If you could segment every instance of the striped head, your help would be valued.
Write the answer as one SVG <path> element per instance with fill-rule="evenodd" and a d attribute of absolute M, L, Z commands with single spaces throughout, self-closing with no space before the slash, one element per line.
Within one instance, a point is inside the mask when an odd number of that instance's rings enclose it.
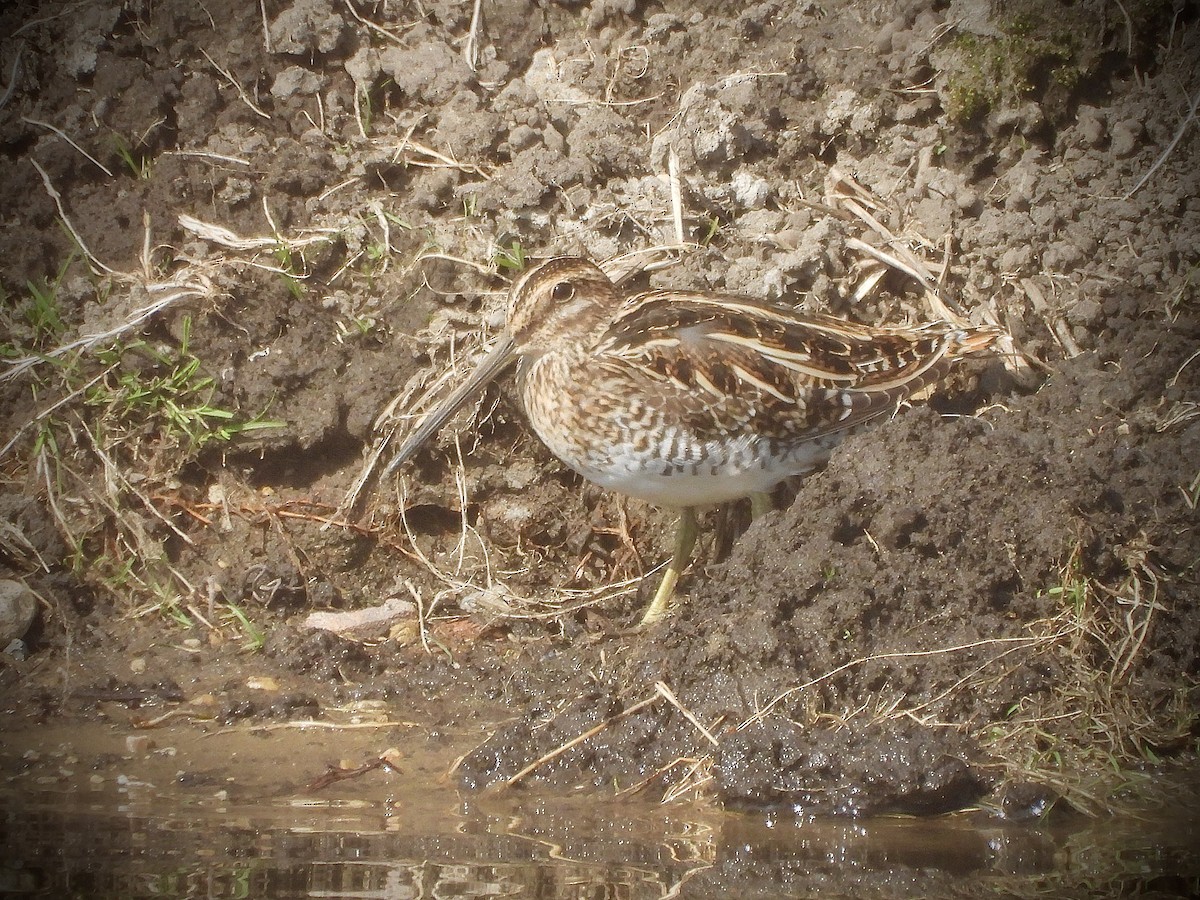
<path fill-rule="evenodd" d="M 530 269 L 511 286 L 506 328 L 513 341 L 515 352 L 522 355 L 538 355 L 566 343 L 579 343 L 595 337 L 607 327 L 624 299 L 621 292 L 596 264 L 582 257 L 554 257 Z"/>

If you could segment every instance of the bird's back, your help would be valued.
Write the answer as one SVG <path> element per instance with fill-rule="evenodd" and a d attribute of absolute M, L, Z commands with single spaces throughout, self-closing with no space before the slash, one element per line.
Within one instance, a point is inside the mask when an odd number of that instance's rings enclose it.
<path fill-rule="evenodd" d="M 602 485 L 668 507 L 707 505 L 770 489 L 778 480 L 816 467 L 843 436 L 893 411 L 899 403 L 943 377 L 956 359 L 986 351 L 1001 333 L 994 328 L 963 328 L 940 322 L 913 327 L 871 327 L 824 316 L 807 316 L 793 310 L 735 296 L 671 291 L 651 291 L 628 298 L 596 344 L 541 358 L 525 373 L 524 388 L 531 424 L 554 453 L 586 477 Z"/>

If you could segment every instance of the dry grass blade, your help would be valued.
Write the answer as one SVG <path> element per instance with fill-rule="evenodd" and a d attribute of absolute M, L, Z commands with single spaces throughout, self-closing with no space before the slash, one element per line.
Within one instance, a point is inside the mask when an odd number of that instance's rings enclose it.
<path fill-rule="evenodd" d="M 682 198 L 679 174 L 679 162 L 676 150 L 673 146 L 668 153 L 668 176 L 671 194 L 672 221 L 674 225 L 676 242 L 682 246 L 685 242 L 685 235 L 683 221 L 683 211 Z"/>
<path fill-rule="evenodd" d="M 681 260 L 683 252 L 696 249 L 698 245 L 690 243 L 681 244 L 664 244 L 630 251 L 600 262 L 599 266 L 614 283 L 620 286 L 643 271 L 648 272 L 657 271 L 675 265 Z"/>
<path fill-rule="evenodd" d="M 1200 107 L 1200 91 L 1189 102 L 1189 109 L 1171 141 L 1145 174 L 1121 199 L 1128 200 L 1149 181 L 1170 155 L 1183 137 L 1191 123 L 1197 119 L 1197 112 Z"/>
<path fill-rule="evenodd" d="M 542 756 L 499 785 L 504 788 L 513 787 L 541 767 L 569 750 L 624 719 L 635 714 L 659 701 L 663 695 L 656 691 L 652 696 L 648 697 L 586 731 Z"/>
<path fill-rule="evenodd" d="M 25 45 L 21 42 L 17 47 L 10 72 L 8 83 L 2 95 L 0 95 L 0 110 L 6 105 L 12 96 L 15 90 L 20 72 L 21 55 Z"/>
<path fill-rule="evenodd" d="M 63 131 L 55 126 L 49 123 L 23 116 L 21 121 L 44 128 L 52 132 L 68 143 L 68 144 L 110 177 L 114 177 L 112 172 Z"/>
<path fill-rule="evenodd" d="M 479 59 L 480 37 L 482 30 L 482 0 L 474 0 L 474 3 L 471 20 L 463 48 L 463 55 L 467 65 L 472 72 L 477 71 Z"/>
<path fill-rule="evenodd" d="M 209 151 L 176 149 L 164 151 L 162 155 L 204 159 L 228 163 L 248 168 L 251 164 L 247 159 Z"/>
<path fill-rule="evenodd" d="M 655 689 L 685 717 L 704 737 L 708 741 L 715 747 L 719 747 L 719 741 L 695 716 L 691 711 L 684 707 L 672 690 L 662 680 L 655 683 Z"/>
<path fill-rule="evenodd" d="M 17 378 L 33 367 L 74 353 L 89 350 L 100 344 L 116 339 L 139 327 L 147 321 L 167 309 L 184 301 L 211 296 L 213 289 L 208 277 L 193 268 L 181 272 L 174 280 L 144 286 L 147 294 L 166 294 L 139 308 L 121 324 L 103 331 L 89 334 L 41 353 L 4 361 L 9 368 L 0 375 L 0 383 Z"/>
<path fill-rule="evenodd" d="M 145 494 L 134 486 L 104 449 L 85 423 L 79 422 L 80 429 L 103 466 L 107 491 L 113 499 L 113 509 L 119 509 L 121 504 L 116 498 L 120 491 L 126 491 L 136 497 L 148 512 L 187 545 L 194 546 L 195 542 L 158 509 Z"/>
<path fill-rule="evenodd" d="M 949 307 L 936 291 L 929 286 L 934 280 L 932 273 L 926 268 L 919 269 L 912 264 L 856 238 L 849 238 L 845 244 L 849 249 L 857 250 L 898 271 L 905 273 L 922 285 L 927 299 L 936 317 L 962 327 L 971 324 L 963 316 Z"/>
<path fill-rule="evenodd" d="M 0 520 L 0 551 L 12 561 L 18 562 L 24 566 L 40 568 L 47 573 L 51 571 L 50 567 L 37 549 L 29 540 L 24 533 L 16 524 Z"/>
<path fill-rule="evenodd" d="M 1140 777 L 1139 767 L 1194 736 L 1196 694 L 1200 682 L 1184 680 L 1171 693 L 1142 690 L 1138 666 L 1147 648 L 1157 614 L 1166 611 L 1159 598 L 1161 576 L 1146 561 L 1152 549 L 1147 546 L 1127 547 L 1123 559 L 1129 573 L 1113 588 L 1083 574 L 1081 548 L 1077 545 L 1061 568 L 1061 583 L 1045 592 L 1062 606 L 1055 617 L 1035 623 L 1051 640 L 1040 649 L 1058 673 L 1054 692 L 1023 698 L 1004 720 L 990 723 L 979 737 L 1008 778 L 1048 785 L 1076 808 L 1093 815 L 1111 812 L 1122 804 L 1113 787 Z"/>
<path fill-rule="evenodd" d="M 345 5 L 351 14 L 359 23 L 387 40 L 400 46 L 404 46 L 400 38 L 396 35 L 361 15 L 354 6 L 352 0 L 345 0 Z M 419 19 L 411 23 L 400 27 L 404 30 L 409 30 L 419 24 L 421 20 Z"/>
<path fill-rule="evenodd" d="M 105 368 L 98 374 L 45 408 L 17 428 L 10 439 L 0 450 L 0 458 L 6 456 L 30 428 L 47 419 L 55 412 L 67 406 L 85 394 L 90 389 L 109 375 L 114 368 L 110 366 Z M 0 382 L 4 381 L 8 374 L 0 375 Z"/>
<path fill-rule="evenodd" d="M 254 113 L 264 119 L 270 120 L 272 117 L 253 102 L 245 90 L 231 72 L 217 64 L 205 50 L 201 49 L 201 53 L 216 70 L 233 86 L 242 102 Z"/>
<path fill-rule="evenodd" d="M 296 249 L 316 244 L 328 243 L 332 235 L 336 233 L 335 229 L 316 229 L 315 233 L 302 236 L 283 238 L 279 236 L 243 237 L 222 226 L 204 222 L 186 214 L 181 214 L 176 218 L 180 226 L 203 239 L 231 249 L 247 251 L 254 250 L 275 249 L 284 244 L 290 248 Z"/>
<path fill-rule="evenodd" d="M 42 180 L 45 190 L 55 204 L 59 214 L 60 218 L 76 243 L 96 272 L 111 275 L 117 275 L 118 273 L 104 264 L 89 250 L 79 234 L 74 227 L 66 213 L 61 195 L 54 186 L 47 172 L 40 166 L 36 160 L 30 159 L 31 164 L 39 174 Z"/>
<path fill-rule="evenodd" d="M 888 660 L 910 659 L 963 652 L 989 646 L 1006 645 L 1021 645 L 1016 649 L 1027 649 L 1050 643 L 1062 634 L 1048 636 L 992 638 L 944 647 L 931 648 L 926 650 L 883 653 L 857 657 L 820 675 L 785 690 L 737 726 L 737 730 L 741 731 L 764 719 L 781 703 L 797 694 L 850 669 L 872 662 Z"/>
<path fill-rule="evenodd" d="M 626 796 L 640 793 L 656 780 L 680 766 L 689 766 L 687 772 L 682 779 L 686 781 L 696 769 L 707 762 L 711 762 L 711 756 L 706 756 L 698 759 L 691 757 L 678 757 L 661 766 L 638 782 L 617 791 L 614 796 Z"/>
<path fill-rule="evenodd" d="M 404 164 L 427 168 L 450 168 L 488 180 L 492 177 L 483 167 L 463 162 L 414 140 L 411 135 L 414 128 L 408 133 L 394 152 L 393 161 L 401 161 L 402 156 Z"/>
<path fill-rule="evenodd" d="M 697 760 L 693 761 L 681 779 L 669 788 L 663 795 L 662 802 L 667 803 L 672 802 L 690 793 L 697 794 L 705 785 L 713 780 L 714 759 L 710 754 Z"/>
<path fill-rule="evenodd" d="M 1070 332 L 1069 327 L 1062 317 L 1054 313 L 1042 290 L 1032 279 L 1024 278 L 1020 280 L 1020 285 L 1036 311 L 1042 316 L 1046 323 L 1047 328 L 1059 344 L 1068 359 L 1078 356 L 1082 352 Z"/>

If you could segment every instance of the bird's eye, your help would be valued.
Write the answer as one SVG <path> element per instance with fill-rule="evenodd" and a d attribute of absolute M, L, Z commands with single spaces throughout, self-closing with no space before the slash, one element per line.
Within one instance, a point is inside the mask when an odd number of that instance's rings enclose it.
<path fill-rule="evenodd" d="M 575 294 L 575 288 L 573 284 L 567 281 L 563 281 L 554 285 L 551 291 L 551 296 L 554 301 L 563 302 L 570 300 Z"/>

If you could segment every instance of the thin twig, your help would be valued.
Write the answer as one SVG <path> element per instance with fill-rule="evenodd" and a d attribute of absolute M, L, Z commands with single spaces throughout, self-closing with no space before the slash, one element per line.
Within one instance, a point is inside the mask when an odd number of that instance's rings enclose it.
<path fill-rule="evenodd" d="M 681 703 L 671 689 L 662 680 L 655 683 L 655 689 L 670 703 L 715 747 L 719 747 L 719 742 L 701 722 L 685 707 Z"/>
<path fill-rule="evenodd" d="M 0 96 L 0 108 L 4 107 L 11 97 L 18 82 L 18 76 L 20 72 L 20 57 L 25 44 L 21 43 L 17 46 L 10 74 L 8 84 L 2 96 Z"/>
<path fill-rule="evenodd" d="M 82 395 L 98 382 L 112 372 L 116 364 L 104 368 L 99 374 L 38 413 L 19 427 L 7 443 L 0 450 L 0 458 L 4 457 L 15 445 L 23 434 L 30 428 L 49 416 L 57 410 Z"/>
<path fill-rule="evenodd" d="M 45 170 L 41 167 L 37 161 L 31 158 L 30 162 L 40 175 L 46 191 L 56 205 L 61 220 L 81 250 L 88 259 L 97 273 L 101 272 L 112 275 L 118 275 L 116 271 L 105 265 L 89 250 L 79 234 L 71 223 L 66 213 L 61 196 L 54 186 Z"/>
<path fill-rule="evenodd" d="M 229 81 L 230 84 L 234 87 L 240 98 L 255 114 L 269 121 L 272 117 L 253 102 L 241 85 L 231 73 L 216 63 L 213 59 L 205 50 L 201 48 L 201 52 L 214 68 Z"/>
<path fill-rule="evenodd" d="M 267 11 L 266 9 L 265 0 L 259 0 L 260 12 L 263 30 L 264 50 L 267 54 L 272 54 L 272 49 Z"/>
<path fill-rule="evenodd" d="M 482 25 L 482 0 L 475 0 L 473 10 L 472 17 L 464 45 L 463 54 L 467 65 L 472 72 L 477 72 L 479 57 L 479 36 Z"/>
<path fill-rule="evenodd" d="M 355 8 L 350 0 L 345 0 L 345 5 L 356 20 L 368 28 L 374 31 L 390 41 L 398 45 L 404 46 L 400 38 L 378 25 L 362 16 Z M 416 26 L 420 22 L 414 22 L 409 24 L 400 26 L 403 30 L 408 30 Z"/>
<path fill-rule="evenodd" d="M 638 712 L 656 703 L 663 695 L 656 691 L 656 693 L 604 721 L 544 755 L 502 783 L 502 787 L 510 787 L 514 786 L 541 766 L 606 729 L 617 722 Z"/>
<path fill-rule="evenodd" d="M 156 518 L 186 544 L 195 547 L 195 541 L 177 526 L 155 506 L 148 496 L 133 485 L 111 457 L 102 447 L 87 425 L 81 421 L 81 429 L 103 466 L 105 474 L 105 481 L 115 487 L 118 483 L 137 498 L 152 516 Z"/>
<path fill-rule="evenodd" d="M 13 379 L 32 367 L 80 350 L 86 350 L 96 345 L 113 339 L 135 328 L 167 308 L 183 300 L 209 296 L 213 290 L 206 278 L 196 273 L 190 273 L 195 282 L 172 282 L 148 285 L 147 290 L 151 292 L 167 290 L 172 291 L 166 296 L 138 309 L 131 317 L 121 324 L 101 332 L 89 334 L 45 352 L 8 361 L 9 370 L 0 374 L 0 383 Z"/>
<path fill-rule="evenodd" d="M 210 159 L 227 162 L 234 164 L 248 167 L 250 163 L 248 160 L 237 157 L 205 151 L 187 150 L 166 150 L 162 155 L 169 155 Z"/>
<path fill-rule="evenodd" d="M 672 214 L 676 238 L 676 242 L 682 246 L 686 240 L 684 231 L 680 180 L 678 170 L 678 156 L 673 146 L 668 155 L 668 177 L 670 189 Z"/>
<path fill-rule="evenodd" d="M 984 639 L 963 644 L 920 651 L 904 651 L 876 654 L 855 658 L 808 681 L 785 690 L 743 722 L 737 726 L 737 730 L 742 730 L 765 718 L 776 705 L 793 695 L 814 686 L 847 670 L 869 662 L 900 659 L 928 657 L 958 652 L 996 644 L 1022 644 L 1031 647 L 1050 642 L 1062 636 L 1065 632 L 1052 635 L 1028 638 L 1018 637 Z"/>
<path fill-rule="evenodd" d="M 1182 138 L 1191 122 L 1197 118 L 1197 111 L 1200 106 L 1200 91 L 1189 101 L 1189 110 L 1168 146 L 1145 174 L 1129 192 L 1120 199 L 1126 200 L 1132 197 L 1155 173 L 1167 159 Z"/>

